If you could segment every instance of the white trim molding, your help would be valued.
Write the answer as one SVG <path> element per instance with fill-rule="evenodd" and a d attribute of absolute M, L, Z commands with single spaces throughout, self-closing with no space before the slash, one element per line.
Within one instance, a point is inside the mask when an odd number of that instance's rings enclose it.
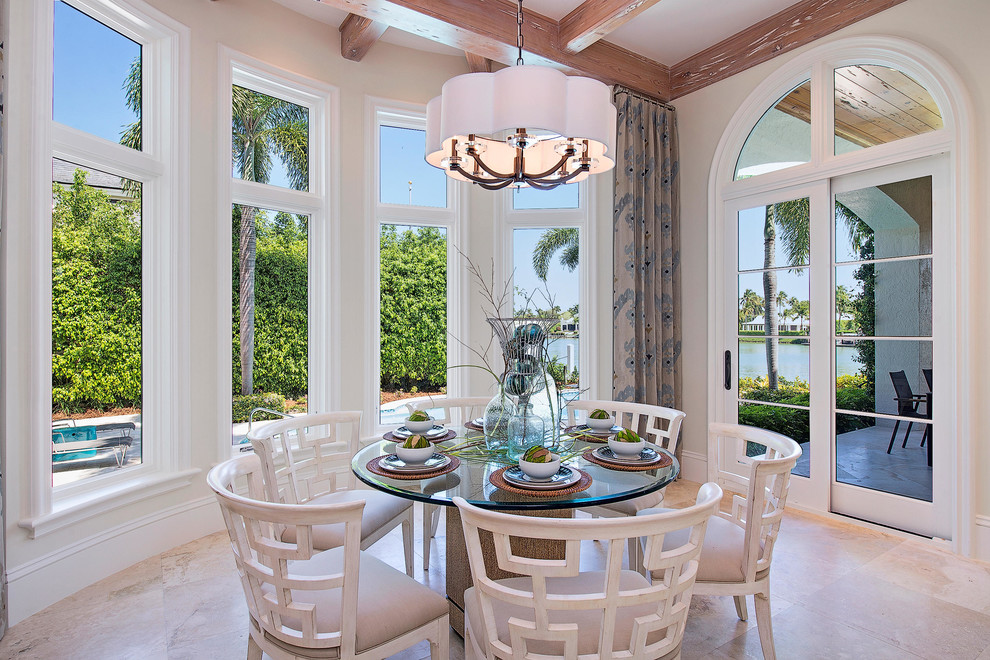
<path fill-rule="evenodd" d="M 974 552 L 977 447 L 972 429 L 979 428 L 970 393 L 979 390 L 978 375 L 965 356 L 979 353 L 970 325 L 971 283 L 972 264 L 982 257 L 971 237 L 979 187 L 973 180 L 975 158 L 973 142 L 975 116 L 966 86 L 946 61 L 932 50 L 908 40 L 884 35 L 863 35 L 829 42 L 793 58 L 759 84 L 741 105 L 728 124 L 715 151 L 708 181 L 709 359 L 715 360 L 722 343 L 720 335 L 728 313 L 720 303 L 725 298 L 726 266 L 720 256 L 725 247 L 724 215 L 731 200 L 764 194 L 790 187 L 799 187 L 845 175 L 948 152 L 948 210 L 940 215 L 945 241 L 936 258 L 952 264 L 951 281 L 944 283 L 939 337 L 941 362 L 951 366 L 939 380 L 940 395 L 935 401 L 934 417 L 940 421 L 939 437 L 952 441 L 946 448 L 946 472 L 952 489 L 946 511 L 951 513 L 951 543 L 953 552 L 971 556 Z M 884 65 L 907 73 L 931 93 L 943 115 L 944 129 L 841 155 L 833 155 L 830 134 L 831 100 L 820 96 L 831 89 L 832 68 L 857 63 Z M 744 180 L 734 181 L 735 160 L 750 132 L 763 113 L 793 87 L 811 78 L 813 101 L 811 162 Z M 709 421 L 720 421 L 724 405 L 721 381 L 713 376 L 707 385 Z M 828 493 L 822 496 L 822 512 L 829 511 Z"/>
<path fill-rule="evenodd" d="M 9 591 L 9 623 L 12 627 L 20 621 L 86 586 L 166 550 L 189 542 L 223 529 L 224 525 L 215 498 L 212 494 L 137 518 L 64 546 L 17 566 L 8 567 L 7 576 Z"/>
<path fill-rule="evenodd" d="M 977 559 L 988 562 L 990 562 L 990 516 L 980 515 L 974 516 L 974 528 L 973 549 L 972 556 Z"/>
<path fill-rule="evenodd" d="M 680 458 L 680 473 L 679 477 L 691 481 L 703 484 L 708 481 L 707 454 L 703 454 L 696 452 L 686 450 L 682 450 Z"/>

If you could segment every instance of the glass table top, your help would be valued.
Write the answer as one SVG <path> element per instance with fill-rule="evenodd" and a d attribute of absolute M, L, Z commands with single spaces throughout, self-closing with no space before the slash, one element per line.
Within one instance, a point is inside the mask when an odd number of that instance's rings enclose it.
<path fill-rule="evenodd" d="M 394 443 L 382 439 L 359 450 L 352 459 L 352 470 L 361 481 L 376 489 L 409 499 L 440 505 L 452 505 L 452 499 L 457 495 L 477 506 L 490 509 L 541 510 L 583 507 L 620 501 L 644 495 L 658 490 L 674 480 L 679 472 L 679 462 L 672 456 L 672 464 L 660 468 L 642 471 L 624 471 L 607 468 L 588 461 L 579 455 L 566 461 L 565 465 L 578 468 L 591 475 L 592 483 L 588 489 L 576 493 L 552 496 L 518 494 L 499 489 L 489 481 L 489 476 L 507 463 L 496 459 L 488 460 L 460 455 L 460 465 L 453 471 L 436 477 L 421 479 L 395 479 L 378 475 L 367 469 L 368 461 L 394 452 Z M 607 446 L 603 444 L 574 440 L 574 451 Z M 436 445 L 438 452 L 464 442 L 463 429 L 462 436 L 457 439 Z M 483 438 L 480 433 L 468 431 L 468 438 Z M 665 449 L 656 450 L 671 455 Z"/>

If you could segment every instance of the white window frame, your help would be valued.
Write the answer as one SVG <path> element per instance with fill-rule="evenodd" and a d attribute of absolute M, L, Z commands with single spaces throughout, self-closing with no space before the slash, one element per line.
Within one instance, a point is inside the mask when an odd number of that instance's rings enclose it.
<path fill-rule="evenodd" d="M 369 301 L 366 325 L 370 335 L 365 362 L 370 365 L 363 414 L 364 418 L 363 431 L 366 436 L 379 435 L 395 426 L 380 424 L 380 353 L 381 347 L 380 324 L 380 224 L 394 224 L 437 227 L 447 229 L 447 366 L 468 364 L 467 351 L 455 337 L 468 342 L 468 318 L 461 304 L 468 290 L 466 268 L 460 251 L 468 242 L 467 232 L 463 221 L 462 198 L 466 184 L 447 178 L 447 207 L 432 207 L 381 203 L 380 190 L 380 127 L 384 125 L 426 131 L 425 105 L 366 96 L 366 114 L 368 127 L 366 161 L 368 168 L 365 192 L 368 212 L 366 238 L 370 273 L 366 280 L 365 300 Z M 461 396 L 467 380 L 462 369 L 447 369 L 447 397 Z"/>
<path fill-rule="evenodd" d="M 727 245 L 726 216 L 734 200 L 833 179 L 838 177 L 948 152 L 949 156 L 949 200 L 941 247 L 934 247 L 939 262 L 953 264 L 953 270 L 943 285 L 949 294 L 944 301 L 943 313 L 933 320 L 933 338 L 937 336 L 935 362 L 955 367 L 939 381 L 945 392 L 934 400 L 933 419 L 938 420 L 940 437 L 954 439 L 947 451 L 947 469 L 951 470 L 951 544 L 953 551 L 969 555 L 974 551 L 976 445 L 971 439 L 972 418 L 971 394 L 973 388 L 970 361 L 963 359 L 971 344 L 969 316 L 970 285 L 970 235 L 973 222 L 973 110 L 964 84 L 950 66 L 932 50 L 905 39 L 880 35 L 867 35 L 830 42 L 794 58 L 755 89 L 732 118 L 717 147 L 709 177 L 709 319 L 708 355 L 720 361 L 708 383 L 709 421 L 718 421 L 725 406 L 725 391 L 721 388 L 720 333 L 728 322 L 726 310 L 717 303 L 724 299 L 727 263 L 722 254 Z M 833 100 L 819 98 L 823 91 L 832 89 L 833 69 L 852 64 L 875 64 L 898 69 L 911 76 L 931 93 L 943 115 L 943 129 L 835 156 L 832 126 Z M 810 70 L 812 83 L 812 160 L 808 163 L 734 182 L 734 166 L 747 136 L 767 108 L 771 107 L 782 95 L 808 77 Z M 829 446 L 812 447 L 812 465 L 829 461 Z M 808 502 L 807 507 L 827 513 L 829 502 Z M 792 483 L 792 494 L 799 495 L 799 484 Z"/>
<path fill-rule="evenodd" d="M 331 312 L 339 307 L 338 275 L 333 266 L 339 262 L 339 88 L 283 70 L 221 45 L 219 55 L 217 132 L 220 151 L 218 155 L 217 272 L 220 327 L 217 347 L 218 401 L 222 403 L 222 414 L 218 420 L 218 458 L 223 459 L 240 452 L 231 443 L 232 395 L 232 361 L 230 335 L 232 313 L 229 305 L 232 283 L 230 244 L 233 205 L 238 204 L 308 216 L 308 381 L 307 406 L 310 413 L 331 411 L 339 406 L 338 344 L 340 316 Z M 307 192 L 235 178 L 232 169 L 232 85 L 242 86 L 305 107 L 309 110 L 309 179 Z"/>
<path fill-rule="evenodd" d="M 30 447 L 29 499 L 25 517 L 17 523 L 34 538 L 113 509 L 188 485 L 199 470 L 190 468 L 190 422 L 188 415 L 189 292 L 188 199 L 188 86 L 189 30 L 140 0 L 64 0 L 69 5 L 142 45 L 142 152 L 53 121 L 52 114 L 53 86 L 38 81 L 52 81 L 54 3 L 32 2 L 27 10 L 13 15 L 11 30 L 29 34 L 34 67 L 31 80 L 17 80 L 18 72 L 10 71 L 10 88 L 32 90 L 29 95 L 9 99 L 32 124 L 18 129 L 31 131 L 31 153 L 24 163 L 26 186 L 10 185 L 10 200 L 28 212 L 31 247 L 28 254 L 32 295 L 37 296 L 30 314 L 35 331 L 26 363 L 31 404 L 28 412 Z M 53 488 L 50 428 L 51 410 L 51 257 L 52 233 L 51 162 L 54 157 L 141 182 L 142 186 L 142 464 Z"/>
<path fill-rule="evenodd" d="M 594 186 L 589 185 L 590 178 L 576 184 L 563 184 L 580 186 L 578 207 L 573 209 L 513 209 L 512 187 L 498 193 L 496 201 L 495 246 L 495 259 L 499 267 L 500 282 L 509 282 L 510 290 L 515 291 L 513 277 L 514 229 L 534 228 L 577 227 L 580 233 L 578 275 L 579 279 L 579 305 L 581 322 L 579 346 L 579 388 L 583 398 L 597 399 L 598 363 L 596 355 L 600 347 L 597 328 L 598 309 L 592 276 L 597 270 L 598 251 L 590 246 L 594 241 L 591 224 L 591 209 L 596 208 Z M 513 309 L 501 311 L 510 317 L 513 313 Z M 514 306 L 514 295 L 509 303 Z"/>

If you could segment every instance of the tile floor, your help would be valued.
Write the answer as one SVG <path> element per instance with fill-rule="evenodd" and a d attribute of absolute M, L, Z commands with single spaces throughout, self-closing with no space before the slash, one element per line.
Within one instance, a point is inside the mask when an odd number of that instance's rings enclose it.
<path fill-rule="evenodd" d="M 927 543 L 791 510 L 786 516 L 774 556 L 772 609 L 777 654 L 780 659 L 841 658 L 859 659 L 912 658 L 990 660 L 990 564 L 966 560 L 938 550 Z M 176 548 L 124 570 L 69 597 L 11 628 L 0 643 L 0 658 L 160 659 L 244 659 L 247 645 L 246 609 L 225 533 L 217 533 Z M 738 622 L 731 598 L 697 597 L 693 600 L 683 648 L 683 658 L 762 658 L 755 620 Z M 431 571 L 422 572 L 419 559 L 415 576 L 442 594 L 445 544 L 442 525 L 431 558 Z M 397 530 L 375 545 L 371 552 L 401 568 L 401 537 Z M 681 480 L 667 489 L 667 503 L 676 507 L 691 503 L 699 485 Z M 416 660 L 430 656 L 424 643 L 394 657 L 403 660 Z M 463 642 L 451 633 L 451 658 L 463 658 Z"/>

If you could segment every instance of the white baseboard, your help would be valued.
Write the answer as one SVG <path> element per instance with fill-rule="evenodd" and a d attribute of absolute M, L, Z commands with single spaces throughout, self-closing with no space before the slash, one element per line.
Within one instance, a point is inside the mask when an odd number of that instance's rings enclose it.
<path fill-rule="evenodd" d="M 707 482 L 707 455 L 699 453 L 683 450 L 680 457 L 681 467 L 680 477 L 690 481 L 701 483 Z"/>
<path fill-rule="evenodd" d="M 139 562 L 177 546 L 223 529 L 224 525 L 215 497 L 209 496 L 168 508 L 104 531 L 17 566 L 8 568 L 8 613 L 10 626 L 87 586 Z"/>
<path fill-rule="evenodd" d="M 990 562 L 990 516 L 976 515 L 974 520 L 975 524 L 973 530 L 974 534 L 972 546 L 973 554 L 973 558 L 988 562 Z"/>

